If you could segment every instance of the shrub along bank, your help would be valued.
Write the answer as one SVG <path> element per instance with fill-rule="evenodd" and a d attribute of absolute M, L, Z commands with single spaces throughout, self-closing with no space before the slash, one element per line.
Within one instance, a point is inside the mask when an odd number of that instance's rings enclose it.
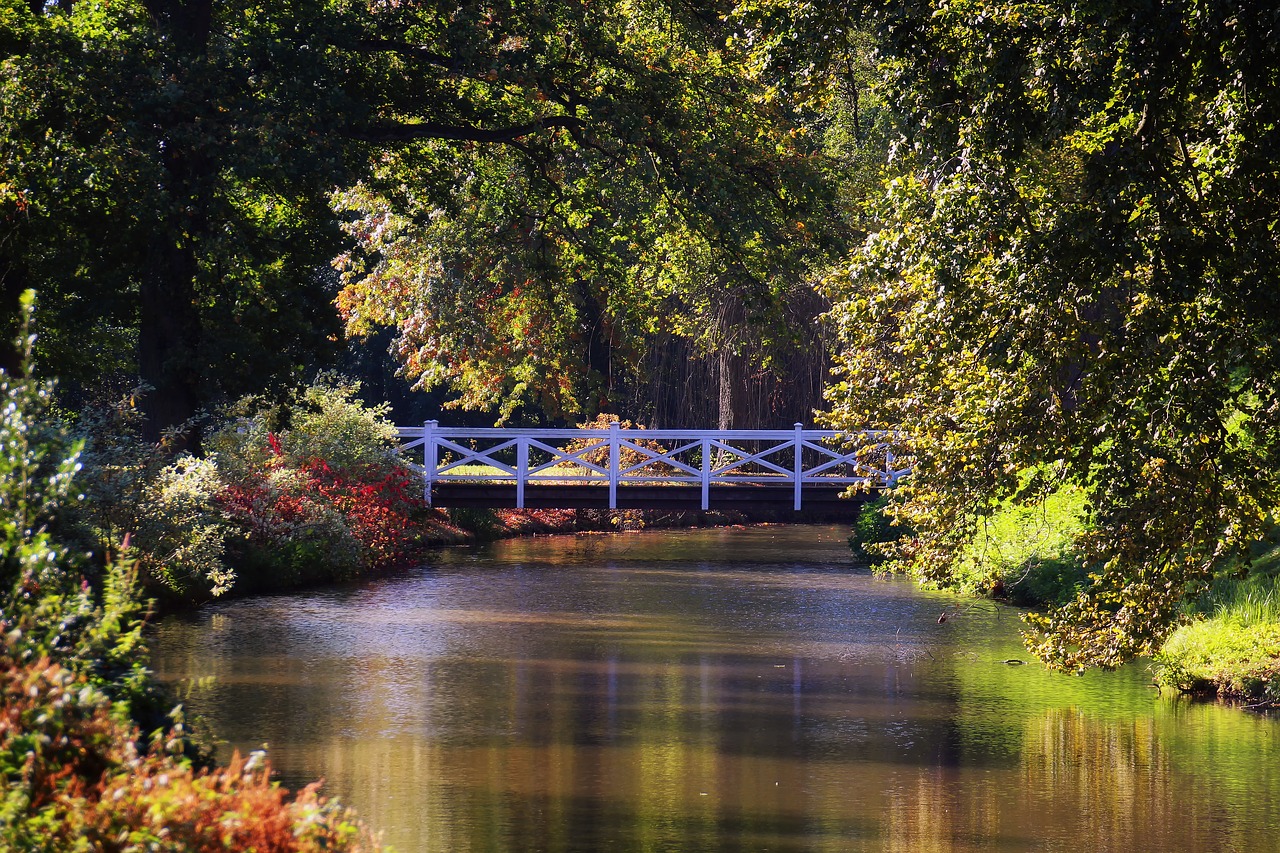
<path fill-rule="evenodd" d="M 131 532 L 148 592 L 172 603 L 191 602 L 231 592 L 253 592 L 347 579 L 405 561 L 425 545 L 464 540 L 467 534 L 426 506 L 412 469 L 398 454 L 395 430 L 383 407 L 365 405 L 358 399 L 359 384 L 328 374 L 281 405 L 247 397 L 209 419 L 200 456 L 142 442 L 132 396 L 82 420 L 89 438 L 85 455 L 89 498 L 83 511 L 83 529 L 101 547 Z"/>
<path fill-rule="evenodd" d="M 217 769 L 195 755 L 179 712 L 164 713 L 165 702 L 148 675 L 137 567 L 143 561 L 159 578 L 158 548 L 172 546 L 219 554 L 209 543 L 226 543 L 221 531 L 201 532 L 171 541 L 156 532 L 144 560 L 127 540 L 92 557 L 82 549 L 88 510 L 81 499 L 81 442 L 70 438 L 51 412 L 51 386 L 0 374 L 0 674 L 0 850 L 64 852 L 95 851 L 197 853 L 233 850 L 285 853 L 376 850 L 376 840 L 340 806 L 319 796 L 313 786 L 292 797 L 269 780 L 270 770 L 259 754 Z M 209 568 L 220 561 L 194 557 L 180 576 L 214 585 L 224 582 Z M 144 495 L 156 485 L 148 479 L 129 480 L 134 471 L 120 470 L 121 483 Z M 189 499 L 192 518 L 213 511 Z M 179 480 L 196 464 L 172 472 Z M 210 494 L 208 507 L 217 507 L 216 494 Z M 204 500 L 206 491 L 188 489 Z"/>

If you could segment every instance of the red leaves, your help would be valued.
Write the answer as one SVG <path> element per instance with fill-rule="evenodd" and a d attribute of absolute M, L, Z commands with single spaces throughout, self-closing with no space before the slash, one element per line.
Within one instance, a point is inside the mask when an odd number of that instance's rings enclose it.
<path fill-rule="evenodd" d="M 304 464 L 301 470 L 309 479 L 316 492 L 343 515 L 354 537 L 367 549 L 372 563 L 383 563 L 393 561 L 404 556 L 412 543 L 411 516 L 425 508 L 421 497 L 413 487 L 414 481 L 405 469 L 398 467 L 387 469 L 369 468 L 362 470 L 335 470 L 323 459 L 316 458 Z"/>
<path fill-rule="evenodd" d="M 203 853 L 232 850 L 255 850 L 261 853 L 355 853 L 378 850 L 378 844 L 348 811 L 320 797 L 314 784 L 291 797 L 285 789 L 271 781 L 271 768 L 259 753 L 245 759 L 235 754 L 227 767 L 199 770 L 166 750 L 181 736 L 177 728 L 145 755 L 136 753 L 132 745 L 139 733 L 112 717 L 109 700 L 79 677 L 47 659 L 18 664 L 0 646 L 0 773 L 7 781 L 9 793 L 3 840 L 16 849 L 179 850 Z"/>

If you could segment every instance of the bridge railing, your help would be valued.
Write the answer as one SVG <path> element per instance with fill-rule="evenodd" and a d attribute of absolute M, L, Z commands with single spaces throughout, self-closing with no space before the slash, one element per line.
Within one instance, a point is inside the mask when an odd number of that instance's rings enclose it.
<path fill-rule="evenodd" d="M 430 504 L 433 484 L 450 482 L 514 484 L 517 507 L 524 508 L 526 486 L 576 484 L 608 487 L 609 506 L 616 509 L 618 488 L 633 485 L 700 485 L 702 508 L 707 509 L 712 485 L 791 485 L 795 510 L 801 509 L 805 485 L 855 485 L 874 488 L 890 487 L 910 470 L 896 465 L 889 442 L 893 435 L 882 430 L 853 433 L 806 429 L 799 423 L 791 430 L 656 430 L 624 429 L 614 422 L 606 429 L 521 429 L 442 427 L 429 420 L 421 427 L 399 427 L 403 451 L 420 451 L 426 498 Z"/>

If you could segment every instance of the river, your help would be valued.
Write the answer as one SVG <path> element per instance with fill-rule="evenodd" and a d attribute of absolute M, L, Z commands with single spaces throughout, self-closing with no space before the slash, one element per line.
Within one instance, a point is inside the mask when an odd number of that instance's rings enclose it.
<path fill-rule="evenodd" d="M 324 791 L 355 807 L 399 851 L 548 851 L 1250 851 L 1280 851 L 1280 720 L 1156 693 L 1144 664 L 1077 677 L 1005 662 L 1025 659 L 1015 610 L 918 590 L 906 581 L 880 579 L 851 564 L 843 528 L 774 526 L 524 539 L 442 551 L 424 567 L 379 580 L 294 594 L 222 602 L 161 622 L 153 639 L 153 666 L 222 742 L 222 756 L 267 745 L 283 783 L 292 787 L 323 777 Z"/>

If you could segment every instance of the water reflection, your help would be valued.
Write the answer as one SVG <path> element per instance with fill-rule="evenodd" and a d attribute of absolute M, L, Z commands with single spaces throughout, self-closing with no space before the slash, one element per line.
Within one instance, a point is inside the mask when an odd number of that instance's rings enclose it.
<path fill-rule="evenodd" d="M 936 616 L 956 603 L 849 567 L 842 529 L 761 528 L 527 540 L 446 552 L 434 566 L 378 582 L 309 594 L 233 601 L 160 626 L 155 666 L 173 681 L 214 676 L 214 683 L 193 692 L 190 704 L 231 747 L 252 748 L 267 740 L 286 785 L 324 776 L 328 790 L 359 808 L 400 851 L 791 850 L 1269 850 L 1280 819 L 1274 721 L 1229 710 L 1156 698 L 1141 667 L 1076 679 L 1001 663 L 1022 654 L 1011 613 L 979 606 L 939 625 Z"/>

